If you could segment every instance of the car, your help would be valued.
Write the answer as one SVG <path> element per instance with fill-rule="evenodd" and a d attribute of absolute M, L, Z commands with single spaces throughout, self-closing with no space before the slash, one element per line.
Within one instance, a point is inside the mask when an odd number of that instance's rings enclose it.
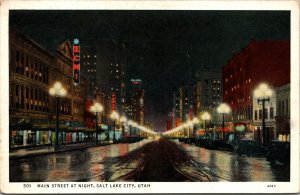
<path fill-rule="evenodd" d="M 290 163 L 290 142 L 286 142 L 273 140 L 269 142 L 266 153 L 266 160 L 270 162 L 271 164 L 271 166 L 276 165 L 286 165 Z"/>
<path fill-rule="evenodd" d="M 184 143 L 192 144 L 195 143 L 195 138 L 186 138 L 184 141 Z"/>
<path fill-rule="evenodd" d="M 241 139 L 243 140 L 239 140 L 235 148 L 236 152 L 240 155 L 242 155 L 244 154 L 248 156 L 265 156 L 265 154 L 266 148 L 260 145 L 257 141 L 253 140 L 245 140 Z"/>
<path fill-rule="evenodd" d="M 195 145 L 199 146 L 200 147 L 208 147 L 208 142 L 209 138 L 204 136 L 203 137 L 199 137 L 195 139 Z"/>

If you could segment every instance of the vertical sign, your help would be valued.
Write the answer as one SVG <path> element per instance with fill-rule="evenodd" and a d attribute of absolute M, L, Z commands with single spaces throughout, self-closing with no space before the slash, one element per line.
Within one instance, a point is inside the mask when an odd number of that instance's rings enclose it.
<path fill-rule="evenodd" d="M 111 105 L 112 111 L 115 111 L 116 109 L 116 95 L 113 91 L 111 101 Z"/>
<path fill-rule="evenodd" d="M 74 39 L 73 42 L 73 81 L 75 85 L 79 84 L 80 82 L 80 50 L 79 39 Z"/>

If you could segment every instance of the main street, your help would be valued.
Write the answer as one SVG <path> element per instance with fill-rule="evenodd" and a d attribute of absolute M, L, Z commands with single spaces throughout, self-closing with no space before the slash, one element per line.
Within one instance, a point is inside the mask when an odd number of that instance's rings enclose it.
<path fill-rule="evenodd" d="M 254 157 L 240 156 L 232 152 L 206 149 L 192 145 L 180 143 L 176 140 L 172 141 L 162 138 L 155 140 L 146 139 L 140 142 L 128 144 L 122 143 L 60 153 L 42 155 L 33 157 L 15 159 L 10 161 L 10 181 L 21 181 L 25 182 L 46 181 L 50 182 L 59 181 L 154 181 L 158 182 L 163 181 L 175 182 L 194 181 L 201 181 L 205 182 L 214 181 L 289 181 L 289 169 L 281 167 L 272 168 L 264 157 Z"/>

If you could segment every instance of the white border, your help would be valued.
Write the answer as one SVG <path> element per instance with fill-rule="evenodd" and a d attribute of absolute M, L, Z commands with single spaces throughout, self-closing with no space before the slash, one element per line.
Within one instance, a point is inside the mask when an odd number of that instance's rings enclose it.
<path fill-rule="evenodd" d="M 7 0 L 0 1 L 1 5 L 0 15 L 1 20 L 0 25 L 1 34 L 0 41 L 0 57 L 1 61 L 0 78 L 0 90 L 1 94 L 0 103 L 1 115 L 0 120 L 1 168 L 0 172 L 1 176 L 1 182 L 0 191 L 7 193 L 41 193 L 39 194 L 48 193 L 117 193 L 215 193 L 219 192 L 244 193 L 294 193 L 299 192 L 299 113 L 300 108 L 299 105 L 299 7 L 299 1 L 232 1 L 194 1 L 190 0 L 166 1 L 103 1 L 85 1 L 79 0 L 59 1 L 51 0 L 53 1 L 31 0 L 27 1 Z M 291 10 L 291 112 L 291 153 L 293 157 L 291 161 L 291 182 L 221 182 L 201 183 L 190 182 L 178 183 L 172 182 L 168 183 L 152 182 L 143 182 L 151 185 L 151 188 L 91 188 L 87 189 L 83 188 L 47 189 L 39 189 L 35 187 L 38 183 L 30 183 L 33 187 L 28 189 L 24 188 L 22 183 L 9 183 L 8 178 L 8 155 L 9 120 L 8 105 L 9 100 L 8 93 L 9 80 L 8 55 L 8 11 L 11 9 L 45 9 L 64 10 L 68 9 L 101 10 L 105 10 L 109 9 L 118 10 L 124 9 L 131 10 Z M 267 184 L 276 185 L 276 188 L 268 188 Z M 78 182 L 63 182 L 63 184 L 73 184 Z M 88 182 L 96 185 L 96 182 Z M 122 185 L 125 183 L 116 182 Z M 117 183 L 107 183 L 111 185 Z M 128 184 L 132 183 L 126 182 Z"/>

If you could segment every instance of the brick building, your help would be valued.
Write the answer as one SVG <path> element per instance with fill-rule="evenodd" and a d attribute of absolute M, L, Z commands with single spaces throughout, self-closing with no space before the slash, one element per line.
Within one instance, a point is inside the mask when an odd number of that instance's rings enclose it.
<path fill-rule="evenodd" d="M 289 41 L 251 41 L 242 51 L 234 56 L 223 68 L 223 101 L 229 104 L 232 109 L 232 119 L 234 124 L 242 125 L 246 126 L 246 130 L 253 130 L 253 91 L 261 82 L 267 83 L 270 87 L 274 89 L 290 83 L 290 45 Z"/>
<path fill-rule="evenodd" d="M 49 89 L 56 81 L 60 81 L 67 92 L 67 96 L 60 99 L 60 128 L 62 139 L 64 143 L 77 142 L 83 141 L 84 137 L 84 106 L 87 82 L 84 77 L 79 78 L 81 81 L 79 85 L 74 85 L 72 75 L 72 51 L 70 43 L 67 40 L 58 46 L 55 54 L 51 53 L 37 43 L 21 33 L 11 30 L 9 36 L 9 71 L 9 78 L 10 86 L 9 90 L 10 98 L 9 104 L 10 112 L 10 147 L 24 147 L 51 144 L 55 141 L 55 128 L 56 108 L 55 99 L 49 95 Z"/>

